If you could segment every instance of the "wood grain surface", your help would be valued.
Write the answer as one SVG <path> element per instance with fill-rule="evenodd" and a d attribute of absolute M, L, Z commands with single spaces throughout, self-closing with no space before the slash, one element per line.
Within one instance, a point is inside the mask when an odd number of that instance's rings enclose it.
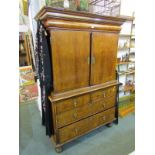
<path fill-rule="evenodd" d="M 54 82 L 53 80 L 54 86 L 54 92 L 62 92 L 70 90 L 88 86 L 89 84 L 89 65 L 88 61 L 90 53 L 90 41 L 89 32 L 79 31 L 63 31 L 58 30 L 60 31 L 51 31 L 51 42 L 52 48 L 51 53 L 52 51 L 53 70 L 53 74 Z"/>

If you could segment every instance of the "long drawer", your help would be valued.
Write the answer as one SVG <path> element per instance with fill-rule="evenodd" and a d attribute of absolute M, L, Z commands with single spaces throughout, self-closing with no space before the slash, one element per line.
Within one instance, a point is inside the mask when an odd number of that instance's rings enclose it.
<path fill-rule="evenodd" d="M 56 115 L 56 122 L 57 128 L 59 128 L 75 122 L 81 119 L 89 116 L 90 114 L 91 116 L 91 109 L 90 105 L 88 105 L 75 109 L 62 113 L 58 115 Z"/>
<path fill-rule="evenodd" d="M 56 114 L 58 114 L 74 109 L 81 107 L 85 105 L 89 105 L 87 104 L 92 103 L 96 101 L 96 100 L 100 100 L 104 98 L 105 99 L 112 96 L 115 96 L 116 92 L 116 86 L 112 86 L 112 87 L 107 88 L 97 91 L 84 95 L 83 95 L 76 97 L 75 97 L 61 101 L 55 102 L 56 108 Z"/>
<path fill-rule="evenodd" d="M 58 129 L 59 141 L 59 143 L 63 143 L 72 139 L 79 136 L 84 134 L 93 129 L 112 121 L 115 119 L 115 108 L 112 108 L 103 112 L 101 112 L 97 114 L 87 118 L 80 121 L 67 126 L 62 128 Z"/>
<path fill-rule="evenodd" d="M 60 114 L 56 115 L 56 123 L 58 128 L 62 127 L 69 124 L 73 123 L 79 120 L 87 117 L 102 111 L 112 107 L 115 105 L 115 96 L 111 96 L 113 97 L 108 97 L 110 98 L 96 100 L 96 101 L 82 107 L 77 108 Z"/>

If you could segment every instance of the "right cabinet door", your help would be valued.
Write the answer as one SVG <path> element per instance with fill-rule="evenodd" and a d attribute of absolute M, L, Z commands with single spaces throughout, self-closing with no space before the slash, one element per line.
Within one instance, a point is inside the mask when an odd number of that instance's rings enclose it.
<path fill-rule="evenodd" d="M 91 73 L 90 84 L 92 85 L 99 84 L 114 80 L 116 79 L 116 71 L 115 73 L 116 65 L 117 56 L 118 38 L 118 34 L 112 33 L 93 32 L 92 35 L 91 60 Z"/>

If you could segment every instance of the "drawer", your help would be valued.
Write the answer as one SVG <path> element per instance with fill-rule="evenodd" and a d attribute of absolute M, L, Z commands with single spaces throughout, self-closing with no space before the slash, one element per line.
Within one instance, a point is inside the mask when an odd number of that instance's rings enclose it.
<path fill-rule="evenodd" d="M 87 118 L 80 121 L 67 126 L 60 129 L 58 129 L 59 137 L 59 143 L 63 143 L 74 138 L 86 133 L 91 130 L 98 127 L 99 126 L 107 123 L 114 120 L 115 116 L 115 108 L 112 108 L 110 109 L 100 113 Z"/>
<path fill-rule="evenodd" d="M 77 108 L 69 111 L 64 112 L 60 114 L 56 115 L 56 118 L 57 128 L 59 128 L 69 124 L 74 123 L 74 122 L 89 116 L 92 114 L 92 108 L 91 104 L 87 104 L 89 105 L 86 105 L 82 107 Z"/>
<path fill-rule="evenodd" d="M 81 96 L 77 97 L 76 97 L 69 99 L 61 101 L 54 103 L 56 106 L 56 114 L 59 114 L 66 111 L 71 110 L 75 108 L 77 108 L 83 106 L 87 104 L 89 104 L 90 100 L 90 95 L 88 94 L 84 95 Z"/>
<path fill-rule="evenodd" d="M 91 101 L 93 102 L 102 98 L 107 98 L 113 96 L 117 95 L 116 94 L 116 86 L 114 86 L 101 90 L 91 93 Z"/>
<path fill-rule="evenodd" d="M 91 110 L 92 112 L 90 113 L 94 114 L 99 112 L 110 108 L 114 106 L 115 104 L 115 98 L 117 97 L 113 96 L 108 98 L 103 99 L 105 98 L 97 100 L 96 101 L 92 103 L 92 107 Z"/>
<path fill-rule="evenodd" d="M 106 123 L 106 122 L 110 122 L 110 121 L 114 120 L 115 116 L 115 108 L 110 108 L 112 109 L 109 109 L 94 116 L 94 117 L 93 121 L 97 123 L 95 125 L 99 126 Z M 94 128 L 94 127 L 93 123 L 90 123 L 90 127 L 93 128 Z"/>
<path fill-rule="evenodd" d="M 78 122 L 63 128 L 59 129 L 59 143 L 63 143 L 67 141 L 83 134 L 87 132 L 88 130 L 89 132 L 89 124 L 88 119 L 84 119 Z"/>

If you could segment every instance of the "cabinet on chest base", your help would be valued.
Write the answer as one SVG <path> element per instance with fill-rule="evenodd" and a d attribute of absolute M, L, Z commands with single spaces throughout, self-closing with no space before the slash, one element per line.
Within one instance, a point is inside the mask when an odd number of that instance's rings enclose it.
<path fill-rule="evenodd" d="M 51 63 L 52 77 L 53 79 L 51 95 L 48 96 L 51 103 L 52 116 L 54 131 L 52 138 L 55 144 L 56 152 L 61 152 L 63 145 L 101 126 L 106 125 L 110 126 L 112 122 L 118 123 L 118 84 L 116 75 L 117 51 L 119 33 L 121 29 L 121 25 L 126 21 L 126 18 L 102 16 L 88 13 L 72 11 L 47 7 L 45 7 L 35 16 L 36 20 L 40 20 L 48 32 L 50 39 L 50 47 Z"/>

